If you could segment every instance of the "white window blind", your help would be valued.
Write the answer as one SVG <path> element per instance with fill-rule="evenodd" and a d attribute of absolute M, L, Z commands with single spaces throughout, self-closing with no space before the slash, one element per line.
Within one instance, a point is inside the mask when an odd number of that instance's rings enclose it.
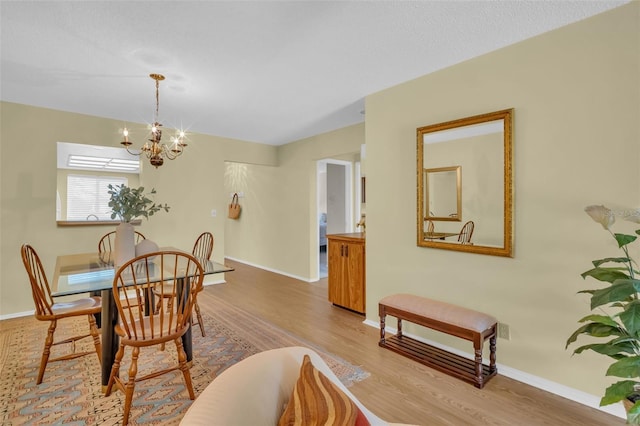
<path fill-rule="evenodd" d="M 87 220 L 89 215 L 93 215 L 97 216 L 99 220 L 111 220 L 111 210 L 108 205 L 110 197 L 108 193 L 108 184 L 115 185 L 128 184 L 127 177 L 113 176 L 67 175 L 67 220 Z M 91 216 L 88 220 L 95 220 L 95 217 Z"/>

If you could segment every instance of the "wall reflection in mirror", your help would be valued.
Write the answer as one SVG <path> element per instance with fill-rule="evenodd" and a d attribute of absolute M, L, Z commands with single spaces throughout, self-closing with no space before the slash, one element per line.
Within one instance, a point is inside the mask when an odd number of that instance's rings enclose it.
<path fill-rule="evenodd" d="M 417 128 L 418 198 L 417 203 L 418 211 L 417 242 L 420 246 L 504 256 L 512 256 L 512 110 L 510 109 Z"/>

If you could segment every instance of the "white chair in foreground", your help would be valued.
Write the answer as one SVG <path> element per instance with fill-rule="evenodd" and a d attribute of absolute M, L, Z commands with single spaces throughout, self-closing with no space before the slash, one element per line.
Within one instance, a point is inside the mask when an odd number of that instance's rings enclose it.
<path fill-rule="evenodd" d="M 318 354 L 309 348 L 299 347 L 286 347 L 258 353 L 243 360 L 225 370 L 210 383 L 192 404 L 180 424 L 185 426 L 204 425 L 210 426 L 249 425 L 255 426 L 266 425 L 272 426 L 277 424 L 291 395 L 299 375 L 304 356 L 308 354 L 314 367 L 322 373 L 357 405 L 371 425 L 389 425 L 362 405 L 350 391 L 344 386 Z"/>

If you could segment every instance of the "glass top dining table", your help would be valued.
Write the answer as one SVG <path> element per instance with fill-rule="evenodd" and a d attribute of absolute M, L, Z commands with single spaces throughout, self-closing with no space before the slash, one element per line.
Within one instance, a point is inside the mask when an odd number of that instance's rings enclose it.
<path fill-rule="evenodd" d="M 86 253 L 63 255 L 57 257 L 52 286 L 52 296 L 56 297 L 87 293 L 100 294 L 102 298 L 102 311 L 100 320 L 102 339 L 102 386 L 105 391 L 119 342 L 119 338 L 114 328 L 118 321 L 118 314 L 113 295 L 113 282 L 116 270 L 110 253 L 95 253 Z M 204 259 L 198 259 L 203 267 L 205 275 L 215 274 L 234 271 L 234 269 L 223 264 Z M 192 361 L 192 333 L 190 327 L 182 338 L 188 362 Z M 162 247 L 159 251 L 184 251 L 171 247 Z M 161 281 L 158 266 L 158 282 Z"/>

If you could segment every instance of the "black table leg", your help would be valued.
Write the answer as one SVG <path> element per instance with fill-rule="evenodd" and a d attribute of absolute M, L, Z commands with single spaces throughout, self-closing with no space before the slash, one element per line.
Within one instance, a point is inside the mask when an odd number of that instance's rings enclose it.
<path fill-rule="evenodd" d="M 93 314 L 96 321 L 97 328 L 100 329 L 102 324 L 102 319 L 101 321 L 102 316 L 101 313 Z M 90 296 L 99 296 L 101 295 L 101 291 L 92 291 L 91 293 L 90 291 Z"/>
<path fill-rule="evenodd" d="M 148 286 L 146 290 L 144 297 L 144 311 L 146 316 L 149 316 L 155 309 L 155 299 L 152 286 Z"/>
<path fill-rule="evenodd" d="M 193 358 L 192 339 L 192 329 L 190 326 L 182 337 L 182 341 L 185 353 L 187 358 L 187 362 L 191 362 Z M 178 298 L 187 298 L 189 293 L 189 278 L 182 278 L 177 280 L 178 288 Z M 191 321 L 190 317 L 191 313 L 189 313 L 189 322 Z"/>
<path fill-rule="evenodd" d="M 119 344 L 119 337 L 115 332 L 115 326 L 118 321 L 118 313 L 113 294 L 111 289 L 102 290 L 102 357 L 101 374 L 102 390 L 105 391 L 108 383 L 112 367 Z"/>

